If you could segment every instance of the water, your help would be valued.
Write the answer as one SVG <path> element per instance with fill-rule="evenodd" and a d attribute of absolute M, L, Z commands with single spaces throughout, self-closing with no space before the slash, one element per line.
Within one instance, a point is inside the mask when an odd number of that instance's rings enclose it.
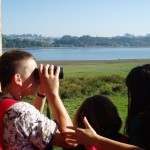
<path fill-rule="evenodd" d="M 109 60 L 128 59 L 150 59 L 150 48 L 53 48 L 51 49 L 46 49 L 28 50 L 25 51 L 32 53 L 37 60 Z M 2 51 L 5 52 L 5 50 Z"/>

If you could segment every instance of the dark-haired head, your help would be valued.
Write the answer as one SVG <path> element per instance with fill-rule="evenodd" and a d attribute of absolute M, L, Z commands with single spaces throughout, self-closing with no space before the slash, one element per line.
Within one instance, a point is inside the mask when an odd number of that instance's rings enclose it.
<path fill-rule="evenodd" d="M 128 91 L 128 114 L 126 124 L 126 132 L 128 133 L 129 128 L 129 124 L 134 117 L 140 113 L 145 113 L 150 112 L 149 107 L 150 109 L 150 64 L 145 64 L 141 66 L 138 66 L 132 69 L 129 73 L 126 79 L 126 83 Z"/>
<path fill-rule="evenodd" d="M 122 123 L 121 118 L 120 118 L 116 107 L 107 97 L 100 95 L 96 95 L 86 99 L 82 104 L 77 111 L 74 119 L 75 121 L 75 125 L 82 128 L 85 128 L 85 126 L 83 122 L 83 117 L 86 116 L 89 122 L 94 129 L 97 133 L 106 137 L 108 137 L 113 134 L 118 132 L 120 130 Z"/>

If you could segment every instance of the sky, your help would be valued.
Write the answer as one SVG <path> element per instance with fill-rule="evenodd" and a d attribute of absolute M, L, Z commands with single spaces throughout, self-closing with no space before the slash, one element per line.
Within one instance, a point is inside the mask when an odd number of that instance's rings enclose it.
<path fill-rule="evenodd" d="M 133 34 L 136 36 L 140 35 L 145 36 L 146 34 L 150 34 L 150 0 L 2 0 L 2 34 L 8 35 L 13 34 L 36 34 L 48 37 L 61 37 L 64 35 L 78 36 L 79 37 L 85 35 L 104 37 L 122 36 L 126 33 Z"/>

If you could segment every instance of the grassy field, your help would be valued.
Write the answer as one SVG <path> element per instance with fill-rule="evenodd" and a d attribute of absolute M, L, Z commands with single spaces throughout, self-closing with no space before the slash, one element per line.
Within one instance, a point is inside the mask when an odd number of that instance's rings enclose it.
<path fill-rule="evenodd" d="M 120 131 L 121 132 L 123 132 L 123 128 L 127 112 L 127 93 L 125 83 L 125 79 L 129 71 L 134 67 L 138 65 L 141 65 L 150 62 L 150 60 L 117 60 L 113 61 L 57 61 L 37 62 L 45 64 L 48 63 L 62 66 L 64 69 L 64 79 L 60 81 L 60 93 L 62 100 L 72 119 L 76 111 L 80 105 L 85 99 L 87 97 L 96 94 L 102 94 L 110 98 L 117 107 L 123 122 L 123 125 Z M 55 149 L 61 149 L 56 147 L 55 147 Z"/>
<path fill-rule="evenodd" d="M 38 64 L 42 63 L 45 64 L 53 64 L 62 66 L 64 69 L 64 76 L 65 78 L 70 77 L 81 77 L 85 75 L 91 76 L 100 75 L 110 75 L 115 74 L 120 75 L 124 77 L 125 77 L 129 70 L 135 66 L 144 64 L 145 63 L 150 63 L 150 61 L 149 59 L 137 60 L 131 59 L 133 60 L 102 60 L 84 61 L 39 61 Z"/>

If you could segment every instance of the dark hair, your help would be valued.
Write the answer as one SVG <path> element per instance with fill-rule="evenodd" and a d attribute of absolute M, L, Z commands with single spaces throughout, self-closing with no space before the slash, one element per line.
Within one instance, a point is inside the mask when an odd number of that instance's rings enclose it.
<path fill-rule="evenodd" d="M 29 53 L 25 51 L 17 50 L 10 50 L 12 51 L 8 51 L 3 54 L 2 55 L 0 58 L 0 79 L 2 90 L 3 92 L 3 90 L 11 81 L 13 75 L 18 72 L 18 73 L 22 73 L 23 75 L 24 71 L 23 64 L 24 60 L 30 59 L 30 58 L 35 60 L 35 59 L 32 54 Z"/>
<path fill-rule="evenodd" d="M 81 105 L 77 111 L 76 115 L 75 116 L 76 123 L 78 127 L 85 128 L 85 126 L 83 122 L 83 117 L 86 116 L 89 122 L 94 129 L 97 133 L 98 134 L 107 137 L 116 133 L 120 130 L 122 123 L 121 118 L 120 118 L 116 107 L 107 97 L 100 95 L 96 95 L 86 99 Z"/>
<path fill-rule="evenodd" d="M 126 79 L 126 83 L 128 91 L 128 113 L 126 121 L 125 130 L 128 135 L 129 133 L 129 129 L 131 121 L 138 115 L 142 114 L 142 118 L 143 122 L 142 121 L 139 129 L 139 133 L 143 139 L 144 143 L 149 145 L 149 149 L 150 147 L 149 139 L 150 135 L 150 95 L 150 64 L 145 64 L 145 65 L 134 67 L 129 73 Z"/>

